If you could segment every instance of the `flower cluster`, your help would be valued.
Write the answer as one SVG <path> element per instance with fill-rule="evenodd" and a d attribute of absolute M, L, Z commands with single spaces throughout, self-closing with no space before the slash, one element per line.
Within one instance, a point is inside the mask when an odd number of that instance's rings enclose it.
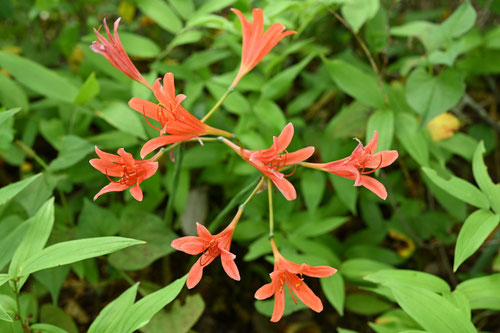
<path fill-rule="evenodd" d="M 298 166 L 316 169 L 354 180 L 354 186 L 364 186 L 384 200 L 387 196 L 387 191 L 379 181 L 367 175 L 394 162 L 399 154 L 395 151 L 376 152 L 379 133 L 374 133 L 372 140 L 365 146 L 360 142 L 349 157 L 327 163 L 304 162 L 315 153 L 315 148 L 311 146 L 292 152 L 286 150 L 293 138 L 294 130 L 292 123 L 286 125 L 279 136 L 274 137 L 270 148 L 262 150 L 249 150 L 232 142 L 234 135 L 224 130 L 209 126 L 205 122 L 244 76 L 262 60 L 279 41 L 296 32 L 288 30 L 280 23 L 273 24 L 264 32 L 264 15 L 261 9 L 253 9 L 253 22 L 248 21 L 240 11 L 232 9 L 241 21 L 243 34 L 241 62 L 239 70 L 226 94 L 202 120 L 198 119 L 181 105 L 187 96 L 175 92 L 174 74 L 166 73 L 161 81 L 160 77 L 152 85 L 147 82 L 134 65 L 123 48 L 117 31 L 120 19 L 115 21 L 113 37 L 105 21 L 104 22 L 107 39 L 96 30 L 97 41 L 92 43 L 91 50 L 103 55 L 115 68 L 152 90 L 157 102 L 134 97 L 127 104 L 134 110 L 142 114 L 147 124 L 158 131 L 158 136 L 151 139 L 143 145 L 140 152 L 141 160 L 136 160 L 121 147 L 116 156 L 95 148 L 99 158 L 90 160 L 92 166 L 107 176 L 110 182 L 95 195 L 94 200 L 104 193 L 129 189 L 135 199 L 141 202 L 143 195 L 140 184 L 158 171 L 158 160 L 164 150 L 160 150 L 151 159 L 143 159 L 150 153 L 168 145 L 173 146 L 185 141 L 198 140 L 201 144 L 204 136 L 211 135 L 216 137 L 262 174 L 261 180 L 247 200 L 241 205 L 232 221 L 225 229 L 214 235 L 202 225 L 197 223 L 197 236 L 185 236 L 172 241 L 171 247 L 191 255 L 200 255 L 188 273 L 187 288 L 193 288 L 200 282 L 205 267 L 220 256 L 224 271 L 233 279 L 239 281 L 241 276 L 235 262 L 236 257 L 230 250 L 233 234 L 247 203 L 263 188 L 267 180 L 270 209 L 270 242 L 275 261 L 270 283 L 266 284 L 256 291 L 255 296 L 259 300 L 268 298 L 274 295 L 275 303 L 271 321 L 278 322 L 284 313 L 285 301 L 285 287 L 289 290 L 295 302 L 295 295 L 305 304 L 318 313 L 323 309 L 322 302 L 305 283 L 303 275 L 320 278 L 332 276 L 337 270 L 328 266 L 313 267 L 306 264 L 299 265 L 284 258 L 280 253 L 273 237 L 274 220 L 272 214 L 272 183 L 287 200 L 295 200 L 297 196 L 295 188 L 287 178 L 293 174 Z"/>

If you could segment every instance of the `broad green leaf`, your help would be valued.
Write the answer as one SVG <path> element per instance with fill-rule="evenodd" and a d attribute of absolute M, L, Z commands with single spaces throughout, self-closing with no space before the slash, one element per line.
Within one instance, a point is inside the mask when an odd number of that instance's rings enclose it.
<path fill-rule="evenodd" d="M 0 243 L 0 253 L 2 253 L 2 256 L 0 256 L 0 269 L 2 269 L 12 258 L 18 246 L 21 242 L 26 232 L 29 228 L 31 220 L 28 220 L 17 224 L 17 226 L 11 228 L 9 233 L 2 236 L 2 240 Z"/>
<path fill-rule="evenodd" d="M 54 198 L 51 198 L 42 206 L 34 217 L 30 219 L 30 226 L 16 250 L 10 264 L 8 273 L 12 277 L 23 276 L 23 278 L 18 285 L 22 286 L 30 274 L 24 270 L 23 263 L 30 258 L 36 257 L 44 247 L 50 235 L 54 221 Z"/>
<path fill-rule="evenodd" d="M 8 274 L 0 274 L 0 286 L 1 286 L 7 282 L 10 278 L 10 275 Z"/>
<path fill-rule="evenodd" d="M 84 199 L 83 206 L 78 221 L 77 231 L 80 236 L 86 238 L 100 236 L 111 236 L 117 233 L 120 228 L 120 222 L 111 210 L 102 208 L 87 199 Z"/>
<path fill-rule="evenodd" d="M 12 318 L 7 312 L 0 304 L 0 320 L 6 321 L 9 322 L 13 322 L 13 320 Z"/>
<path fill-rule="evenodd" d="M 37 323 L 39 324 L 30 325 L 30 327 L 34 332 L 47 333 L 68 333 L 67 331 L 63 329 L 53 325 L 41 323 Z"/>
<path fill-rule="evenodd" d="M 36 175 L 35 175 L 25 179 L 9 185 L 5 186 L 0 189 L 0 205 L 4 204 L 14 197 L 31 183 L 36 179 L 42 175 L 41 173 Z"/>
<path fill-rule="evenodd" d="M 222 106 L 230 112 L 240 115 L 244 114 L 249 112 L 251 107 L 247 99 L 239 92 L 235 90 L 230 93 L 223 103 Z M 225 93 L 227 88 L 222 85 L 213 82 L 209 82 L 206 86 L 212 96 L 215 100 L 219 100 Z"/>
<path fill-rule="evenodd" d="M 340 315 L 343 316 L 344 311 L 345 295 L 344 281 L 342 275 L 338 272 L 332 276 L 320 279 L 320 283 L 323 291 L 327 299 Z"/>
<path fill-rule="evenodd" d="M 74 104 L 84 104 L 88 101 L 93 98 L 99 93 L 100 89 L 99 83 L 97 81 L 95 77 L 95 73 L 94 72 L 89 75 L 89 76 L 85 82 L 80 89 L 74 101 Z"/>
<path fill-rule="evenodd" d="M 236 1 L 234 0 L 211 0 L 207 1 L 204 1 L 202 6 L 200 6 L 197 10 L 195 14 L 196 16 L 201 15 L 207 14 L 219 11 L 220 10 L 231 5 Z"/>
<path fill-rule="evenodd" d="M 79 162 L 83 159 L 90 153 L 94 150 L 94 147 L 88 142 L 84 139 L 78 136 L 74 135 L 67 135 L 60 138 L 57 143 L 59 153 L 57 158 L 53 160 L 49 166 L 53 170 L 59 170 L 67 168 L 74 165 Z"/>
<path fill-rule="evenodd" d="M 494 274 L 467 280 L 459 284 L 456 289 L 466 296 L 470 303 L 471 309 L 475 310 L 478 309 L 484 309 L 500 311 L 500 274 Z"/>
<path fill-rule="evenodd" d="M 0 72 L 0 99 L 1 103 L 4 107 L 9 108 L 19 107 L 25 110 L 29 110 L 29 105 L 28 98 L 26 94 L 22 88 L 15 82 L 5 75 Z"/>
<path fill-rule="evenodd" d="M 62 101 L 72 103 L 77 95 L 78 91 L 68 80 L 53 71 L 46 68 L 37 63 L 25 58 L 12 54 L 0 52 L 0 66 L 2 67 L 16 78 L 19 82 L 42 95 Z"/>
<path fill-rule="evenodd" d="M 367 275 L 364 279 L 371 282 L 382 284 L 390 284 L 394 283 L 401 284 L 407 284 L 413 286 L 420 287 L 432 291 L 441 293 L 450 291 L 449 285 L 442 279 L 434 275 L 423 272 L 410 270 L 396 269 L 391 269 L 387 270 L 381 270 L 371 274 Z"/>
<path fill-rule="evenodd" d="M 184 304 L 181 305 L 180 300 L 176 300 L 169 311 L 161 311 L 156 315 L 153 318 L 149 324 L 141 330 L 145 333 L 161 333 L 168 332 L 185 333 L 190 332 L 191 327 L 194 326 L 201 316 L 205 308 L 205 304 L 200 294 L 196 294 L 191 296 L 189 294 L 186 298 Z"/>
<path fill-rule="evenodd" d="M 358 32 L 362 25 L 368 20 L 374 17 L 379 9 L 380 5 L 379 0 L 353 0 L 349 1 L 346 1 L 341 10 L 342 15 L 347 21 L 351 26 L 355 32 Z"/>
<path fill-rule="evenodd" d="M 500 214 L 500 187 L 498 184 L 494 184 L 490 177 L 486 166 L 483 159 L 483 155 L 485 151 L 484 143 L 481 141 L 477 147 L 475 151 L 473 156 L 472 167 L 474 178 L 477 183 L 482 191 L 488 198 L 492 208 L 496 212 L 494 213 Z"/>
<path fill-rule="evenodd" d="M 124 48 L 130 56 L 138 57 L 143 58 L 155 58 L 161 51 L 157 44 L 151 40 L 143 36 L 132 33 L 124 32 L 120 32 L 120 39 L 123 44 Z"/>
<path fill-rule="evenodd" d="M 350 219 L 347 217 L 329 217 L 331 218 L 322 219 L 316 222 L 316 221 L 309 223 L 306 221 L 302 224 L 292 233 L 302 237 L 309 237 L 318 236 L 329 232 L 339 227 Z"/>
<path fill-rule="evenodd" d="M 182 23 L 172 10 L 167 2 L 160 0 L 135 0 L 136 3 L 140 10 L 151 18 L 160 26 L 166 30 L 170 32 L 175 34 L 179 32 L 182 28 Z"/>
<path fill-rule="evenodd" d="M 350 179 L 331 174 L 328 174 L 328 177 L 333 186 L 335 192 L 339 198 L 339 199 L 352 213 L 356 215 L 357 213 L 356 209 L 356 205 L 358 197 L 358 189 L 354 185 L 354 181 Z"/>
<path fill-rule="evenodd" d="M 143 298 L 128 309 L 120 326 L 122 328 L 116 332 L 131 333 L 140 329 L 149 323 L 149 322 L 154 315 L 176 298 L 185 284 L 187 277 L 187 275 L 176 280 L 165 287 Z"/>
<path fill-rule="evenodd" d="M 408 104 L 423 117 L 423 123 L 424 125 L 437 116 L 455 106 L 459 101 L 465 90 L 465 85 L 463 76 L 458 72 L 453 69 L 446 69 L 436 76 L 429 75 L 423 68 L 418 68 L 411 73 L 408 79 L 406 89 L 406 96 Z"/>
<path fill-rule="evenodd" d="M 315 54 L 311 54 L 305 58 L 298 63 L 294 65 L 287 68 L 273 77 L 263 85 L 261 90 L 263 99 L 269 99 L 273 100 L 283 96 L 289 89 L 300 72 L 302 72 L 315 56 Z"/>
<path fill-rule="evenodd" d="M 308 211 L 313 212 L 317 209 L 323 197 L 326 185 L 326 178 L 323 172 L 319 172 L 315 170 L 305 170 L 301 176 L 301 188 Z"/>
<path fill-rule="evenodd" d="M 349 293 L 346 298 L 345 306 L 350 312 L 362 315 L 368 316 L 375 315 L 388 310 L 394 306 L 392 304 L 373 295 L 365 293 Z"/>
<path fill-rule="evenodd" d="M 378 143 L 378 151 L 388 150 L 391 149 L 392 145 L 394 129 L 394 113 L 390 110 L 385 109 L 383 110 L 378 110 L 371 115 L 368 121 L 366 129 L 366 141 L 369 142 L 373 136 L 375 130 L 377 131 L 379 136 Z"/>
<path fill-rule="evenodd" d="M 461 292 L 457 290 L 456 290 L 452 292 L 447 292 L 443 293 L 443 297 L 460 310 L 461 310 L 464 316 L 469 320 L 471 320 L 471 308 L 470 303 L 466 296 Z"/>
<path fill-rule="evenodd" d="M 62 242 L 48 247 L 31 256 L 20 265 L 21 274 L 24 276 L 34 272 L 53 267 L 68 264 L 87 259 L 115 252 L 130 246 L 144 244 L 144 241 L 120 237 L 98 237 Z"/>
<path fill-rule="evenodd" d="M 194 30 L 190 30 L 176 36 L 169 44 L 169 47 L 172 48 L 176 46 L 194 43 L 198 42 L 203 36 L 202 32 Z"/>
<path fill-rule="evenodd" d="M 40 321 L 54 326 L 62 328 L 69 333 L 78 333 L 78 329 L 72 317 L 67 314 L 64 310 L 52 304 L 45 304 L 41 307 L 40 314 Z"/>
<path fill-rule="evenodd" d="M 396 118 L 396 128 L 398 129 L 395 133 L 404 148 L 416 162 L 423 166 L 429 165 L 429 152 L 428 143 L 424 133 L 419 127 L 419 124 L 416 118 L 412 115 L 408 113 L 399 113 Z"/>
<path fill-rule="evenodd" d="M 365 40 L 370 49 L 376 52 L 382 52 L 386 49 L 389 38 L 388 29 L 388 19 L 386 10 L 382 7 L 378 10 L 377 14 L 366 23 L 365 36 Z"/>
<path fill-rule="evenodd" d="M 397 302 L 405 312 L 409 314 L 414 319 L 426 330 L 430 332 L 449 333 L 473 333 L 477 332 L 472 323 L 463 315 L 461 311 L 441 296 L 427 289 L 405 284 L 388 284 Z"/>
<path fill-rule="evenodd" d="M 99 314 L 89 328 L 88 333 L 112 333 L 117 332 L 127 312 L 133 305 L 135 300 L 138 287 L 138 282 L 124 292 L 117 298 L 107 305 Z"/>
<path fill-rule="evenodd" d="M 195 10 L 193 0 L 170 0 L 169 2 L 172 7 L 176 10 L 176 12 L 180 14 L 182 18 L 187 19 L 189 19 L 192 15 Z"/>
<path fill-rule="evenodd" d="M 351 259 L 344 261 L 339 269 L 340 272 L 342 272 L 343 276 L 349 280 L 363 282 L 366 275 L 377 272 L 377 271 L 391 269 L 391 266 L 381 262 L 376 261 L 369 259 L 357 258 L 355 259 Z"/>
<path fill-rule="evenodd" d="M 473 27 L 477 16 L 474 8 L 468 0 L 467 0 L 461 5 L 443 22 L 438 30 L 438 33 L 443 33 L 451 37 L 458 37 L 462 35 Z"/>
<path fill-rule="evenodd" d="M 449 194 L 465 202 L 476 207 L 480 208 L 489 209 L 489 202 L 485 195 L 476 187 L 470 183 L 463 179 L 457 177 L 453 175 L 446 179 L 438 175 L 436 171 L 430 168 L 426 167 L 422 167 L 423 172 L 430 178 L 432 182 L 440 188 L 445 191 Z"/>
<path fill-rule="evenodd" d="M 125 104 L 124 103 L 115 101 L 106 106 L 103 110 L 96 114 L 101 117 L 105 120 L 110 124 L 121 131 L 131 134 L 141 139 L 146 140 L 147 136 L 144 128 L 143 123 L 147 124 L 145 119 L 143 115 L 132 109 Z"/>
<path fill-rule="evenodd" d="M 273 131 L 280 132 L 285 126 L 287 122 L 284 114 L 280 107 L 277 104 L 270 100 L 265 99 L 261 99 L 258 103 L 253 106 L 254 113 L 258 118 L 264 125 Z"/>
<path fill-rule="evenodd" d="M 445 149 L 470 161 L 473 159 L 474 153 L 479 142 L 470 136 L 460 132 L 458 132 L 451 137 L 447 139 L 437 142 L 436 144 L 441 147 Z"/>
<path fill-rule="evenodd" d="M 323 61 L 332 78 L 342 91 L 363 103 L 369 106 L 382 109 L 385 105 L 381 90 L 377 83 L 376 75 L 371 75 L 364 72 L 358 68 L 342 60 L 338 59 L 330 60 L 323 58 Z"/>
<path fill-rule="evenodd" d="M 498 225 L 500 221 L 500 215 L 495 215 L 488 210 L 484 209 L 480 209 L 471 214 L 466 220 L 463 225 L 458 236 L 455 249 L 454 264 L 453 270 L 456 271 L 460 265 L 478 249 Z"/>

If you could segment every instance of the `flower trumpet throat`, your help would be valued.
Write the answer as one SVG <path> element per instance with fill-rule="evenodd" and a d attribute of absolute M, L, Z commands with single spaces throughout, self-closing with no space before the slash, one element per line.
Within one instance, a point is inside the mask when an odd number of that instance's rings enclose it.
<path fill-rule="evenodd" d="M 320 278 L 330 276 L 336 273 L 337 269 L 327 266 L 312 266 L 305 264 L 298 264 L 285 259 L 278 250 L 273 237 L 270 240 L 275 262 L 273 271 L 270 275 L 272 281 L 258 289 L 255 294 L 255 298 L 259 300 L 266 299 L 274 295 L 274 306 L 271 321 L 276 322 L 280 320 L 283 315 L 285 308 L 285 287 L 290 293 L 295 303 L 296 303 L 295 294 L 303 303 L 316 312 L 321 312 L 323 308 L 322 302 L 307 285 L 304 281 L 303 275 Z"/>
<path fill-rule="evenodd" d="M 228 226 L 224 230 L 213 236 L 203 224 L 197 223 L 197 232 L 198 236 L 187 236 L 176 239 L 172 241 L 171 246 L 176 249 L 192 255 L 202 254 L 189 271 L 186 286 L 191 289 L 196 286 L 202 278 L 204 268 L 220 255 L 223 268 L 226 273 L 233 279 L 239 281 L 240 275 L 237 267 L 234 261 L 236 257 L 233 253 L 229 252 L 234 230 L 242 214 L 243 210 L 239 209 L 236 215 Z"/>

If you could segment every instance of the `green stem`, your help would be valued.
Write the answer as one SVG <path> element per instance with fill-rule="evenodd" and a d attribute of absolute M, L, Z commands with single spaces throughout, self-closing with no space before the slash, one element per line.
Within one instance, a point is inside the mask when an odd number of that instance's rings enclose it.
<path fill-rule="evenodd" d="M 211 223 L 208 229 L 213 233 L 219 227 L 222 221 L 232 209 L 238 205 L 244 197 L 255 185 L 260 177 L 250 182 L 247 186 L 235 195 L 226 206 L 216 217 Z M 244 204 L 247 204 L 246 200 Z"/>
<path fill-rule="evenodd" d="M 268 191 L 269 211 L 269 237 L 271 240 L 274 236 L 274 222 L 273 203 L 272 184 L 270 178 L 267 178 Z"/>
<path fill-rule="evenodd" d="M 15 140 L 15 145 L 24 153 L 29 157 L 34 159 L 44 170 L 49 171 L 49 166 L 33 149 L 29 147 L 20 140 Z"/>
<path fill-rule="evenodd" d="M 265 182 L 265 178 L 266 177 L 262 176 L 260 181 L 249 196 L 245 201 L 244 203 L 240 205 L 240 209 L 243 210 L 246 206 L 253 198 L 258 192 L 264 183 Z"/>
<path fill-rule="evenodd" d="M 183 157 L 183 146 L 181 145 L 178 150 L 176 163 L 174 171 L 174 177 L 173 181 L 171 194 L 169 196 L 165 213 L 165 223 L 170 226 L 173 218 L 173 213 L 174 203 L 176 191 L 180 177 L 182 163 Z"/>
<path fill-rule="evenodd" d="M 234 89 L 233 85 L 232 87 L 231 85 L 226 91 L 224 95 L 220 98 L 210 111 L 201 119 L 201 122 L 206 122 L 220 106 L 228 96 Z"/>
<path fill-rule="evenodd" d="M 28 328 L 26 325 L 21 313 L 20 299 L 19 297 L 20 289 L 18 285 L 18 281 L 16 280 L 15 279 L 14 284 L 16 305 L 17 307 L 17 316 L 18 316 L 22 327 L 24 332 L 29 332 Z"/>

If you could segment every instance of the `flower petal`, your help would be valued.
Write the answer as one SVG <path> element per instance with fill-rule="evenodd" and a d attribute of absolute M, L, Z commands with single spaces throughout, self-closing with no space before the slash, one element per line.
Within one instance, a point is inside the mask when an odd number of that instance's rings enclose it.
<path fill-rule="evenodd" d="M 359 185 L 357 186 L 363 186 L 371 191 L 382 199 L 385 200 L 387 197 L 387 192 L 384 186 L 384 185 L 374 178 L 368 176 L 362 175 L 361 174 Z"/>
<path fill-rule="evenodd" d="M 142 201 L 143 199 L 143 193 L 139 185 L 139 184 L 134 185 L 136 186 L 131 187 L 129 191 L 130 191 L 131 195 L 138 201 Z"/>
<path fill-rule="evenodd" d="M 97 159 L 91 159 L 89 162 L 93 167 L 102 173 L 112 177 L 120 177 L 122 176 L 123 168 L 120 164 L 113 163 L 107 160 Z"/>
<path fill-rule="evenodd" d="M 206 240 L 211 240 L 213 237 L 209 230 L 203 225 L 197 222 L 196 221 L 197 232 L 198 236 Z"/>
<path fill-rule="evenodd" d="M 197 242 L 202 243 L 199 237 L 193 236 L 185 236 L 173 240 L 171 243 L 171 245 L 174 249 L 185 252 L 183 249 L 183 247 L 185 244 Z"/>
<path fill-rule="evenodd" d="M 364 147 L 366 152 L 369 154 L 371 154 L 375 152 L 377 148 L 378 144 L 378 132 L 375 130 L 372 138 L 368 144 Z"/>
<path fill-rule="evenodd" d="M 101 150 L 96 146 L 95 147 L 95 151 L 97 155 L 98 155 L 100 159 L 115 163 L 120 163 L 122 162 L 121 157 L 116 155 L 105 152 Z"/>
<path fill-rule="evenodd" d="M 283 315 L 285 308 L 285 295 L 283 291 L 283 290 L 279 291 L 276 291 L 275 293 L 273 313 L 271 318 L 270 321 L 274 322 L 278 322 L 281 318 Z"/>
<path fill-rule="evenodd" d="M 307 159 L 311 156 L 312 156 L 315 150 L 316 149 L 312 146 L 304 148 L 303 148 L 297 151 L 291 153 L 287 153 L 285 159 L 285 165 L 290 165 L 298 163 L 303 161 Z"/>
<path fill-rule="evenodd" d="M 261 300 L 266 299 L 270 297 L 274 294 L 275 291 L 273 282 L 269 282 L 271 283 L 266 284 L 261 287 L 256 291 L 254 296 L 257 300 Z"/>
<path fill-rule="evenodd" d="M 287 148 L 291 141 L 293 137 L 294 133 L 294 128 L 292 123 L 288 123 L 277 138 L 274 138 L 274 142 L 273 145 L 276 150 L 277 154 L 283 151 Z"/>
<path fill-rule="evenodd" d="M 335 274 L 338 270 L 334 268 L 329 266 L 312 266 L 305 264 L 301 264 L 298 273 L 301 273 L 308 276 L 313 277 L 321 278 L 328 277 Z"/>
<path fill-rule="evenodd" d="M 159 121 L 159 115 L 161 112 L 161 106 L 158 105 L 146 100 L 141 99 L 141 98 L 134 97 L 129 100 L 128 104 L 131 108 L 140 113 L 148 117 L 157 121 Z"/>
<path fill-rule="evenodd" d="M 389 151 L 382 151 L 374 154 L 365 162 L 363 166 L 366 168 L 373 168 L 371 169 L 382 168 L 391 165 L 398 157 L 398 152 L 395 150 L 391 150 Z"/>
<path fill-rule="evenodd" d="M 235 255 L 224 249 L 221 249 L 221 259 L 222 265 L 225 271 L 228 275 L 231 278 L 237 281 L 240 281 L 240 275 L 237 267 L 234 261 L 236 257 Z"/>
<path fill-rule="evenodd" d="M 321 301 L 307 285 L 306 283 L 298 279 L 298 277 L 289 273 L 289 284 L 292 290 L 303 303 L 313 310 L 317 312 L 321 312 L 323 310 L 323 306 Z"/>
<path fill-rule="evenodd" d="M 145 143 L 142 148 L 140 154 L 142 159 L 143 158 L 150 153 L 156 149 L 163 146 L 173 143 L 188 140 L 196 137 L 199 135 L 188 134 L 190 135 L 164 135 L 150 140 Z"/>
<path fill-rule="evenodd" d="M 203 268 L 205 267 L 200 264 L 200 261 L 203 256 L 201 256 L 193 265 L 189 271 L 187 279 L 186 284 L 189 289 L 191 289 L 197 285 L 200 281 L 202 277 L 203 273 Z"/>
<path fill-rule="evenodd" d="M 104 187 L 95 195 L 93 199 L 94 201 L 100 196 L 105 193 L 116 191 L 122 191 L 126 190 L 129 186 L 119 183 L 114 183 L 112 182 Z"/>
<path fill-rule="evenodd" d="M 287 200 L 291 201 L 296 199 L 297 196 L 296 191 L 293 185 L 285 178 L 281 179 L 273 175 L 268 175 L 269 177 L 277 187 Z"/>

